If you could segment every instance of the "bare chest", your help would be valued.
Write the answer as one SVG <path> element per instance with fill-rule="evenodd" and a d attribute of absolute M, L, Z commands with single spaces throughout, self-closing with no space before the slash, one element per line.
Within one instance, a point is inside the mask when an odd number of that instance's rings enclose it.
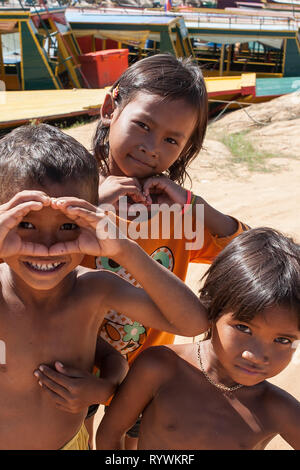
<path fill-rule="evenodd" d="M 39 315 L 27 315 L 26 311 L 18 314 L 7 309 L 1 312 L 0 319 L 0 345 L 2 352 L 0 375 L 3 390 L 17 390 L 21 393 L 28 392 L 31 388 L 36 386 L 36 380 L 33 374 L 40 364 L 53 365 L 56 360 L 70 366 L 85 370 L 91 367 L 95 349 L 97 330 L 96 322 L 91 320 L 89 315 L 72 306 L 63 307 L 58 311 L 45 313 L 41 311 Z M 17 381 L 19 387 L 14 387 Z"/>
<path fill-rule="evenodd" d="M 252 400 L 240 394 L 226 396 L 209 384 L 204 383 L 202 378 L 191 381 L 191 376 L 181 377 L 180 383 L 175 380 L 162 390 L 158 394 L 145 412 L 144 442 L 149 446 L 149 441 L 153 441 L 153 448 L 170 449 L 242 449 L 252 449 L 261 447 L 263 442 L 270 440 L 274 434 L 263 411 L 259 407 L 255 407 Z M 155 437 L 151 432 L 151 428 L 156 430 Z M 154 442 L 157 436 L 159 437 L 158 442 Z M 152 422 L 148 429 L 151 420 Z"/>

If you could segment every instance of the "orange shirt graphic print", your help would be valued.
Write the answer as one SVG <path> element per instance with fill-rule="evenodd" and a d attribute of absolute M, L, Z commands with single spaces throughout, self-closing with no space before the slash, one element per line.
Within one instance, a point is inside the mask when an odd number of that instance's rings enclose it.
<path fill-rule="evenodd" d="M 147 336 L 147 328 L 135 321 L 134 322 L 128 317 L 113 310 L 108 311 L 102 324 L 100 336 L 104 339 L 128 359 L 128 355 L 135 351 L 143 345 Z M 104 257 L 96 258 L 96 265 L 97 269 L 103 269 L 111 271 L 115 273 L 132 284 L 137 287 L 141 287 L 133 277 L 126 269 L 119 265 L 111 259 Z M 168 269 L 173 270 L 174 262 L 173 254 L 170 249 L 164 246 L 157 249 L 150 256 Z"/>

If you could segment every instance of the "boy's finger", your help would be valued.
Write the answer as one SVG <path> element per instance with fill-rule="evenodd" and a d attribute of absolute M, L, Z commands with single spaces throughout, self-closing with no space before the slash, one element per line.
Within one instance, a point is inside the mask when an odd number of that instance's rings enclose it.
<path fill-rule="evenodd" d="M 101 219 L 105 216 L 104 212 L 99 209 L 98 208 L 97 213 L 80 207 L 79 207 L 70 206 L 65 209 L 65 213 L 70 219 L 74 220 L 79 224 L 77 225 L 82 225 L 84 227 L 91 227 L 96 228 L 97 225 Z"/>
<path fill-rule="evenodd" d="M 55 367 L 60 374 L 59 375 L 60 378 L 62 373 L 64 375 L 67 377 L 76 378 L 80 378 L 84 377 L 84 375 L 82 371 L 74 368 L 68 367 L 67 367 L 60 362 L 58 361 L 55 362 Z M 63 382 L 66 383 L 66 381 Z"/>
<path fill-rule="evenodd" d="M 40 380 L 38 383 L 39 385 L 42 389 L 44 393 L 47 393 L 56 404 L 56 405 L 60 407 L 64 407 L 67 405 L 67 401 L 66 398 L 58 394 L 50 388 L 44 383 Z"/>
<path fill-rule="evenodd" d="M 27 242 L 22 241 L 22 243 L 18 254 L 21 255 L 34 256 L 38 256 L 42 257 L 45 256 L 49 256 L 49 252 L 48 248 L 44 245 Z"/>
<path fill-rule="evenodd" d="M 88 210 L 92 212 L 96 212 L 97 208 L 92 204 L 82 199 L 71 197 L 64 197 L 60 198 L 56 198 L 58 199 L 52 198 L 51 201 L 51 206 L 54 208 L 58 209 L 63 210 L 71 206 L 81 207 Z"/>
<path fill-rule="evenodd" d="M 17 226 L 21 222 L 25 215 L 32 211 L 40 211 L 43 207 L 43 203 L 35 201 L 29 201 L 31 202 L 26 202 L 19 205 L 0 214 L 1 225 L 0 234 L 0 240 L 4 238 L 8 232 Z"/>
<path fill-rule="evenodd" d="M 61 396 L 68 399 L 69 393 L 68 386 L 70 385 L 67 377 L 64 376 L 55 371 L 50 368 L 43 365 L 44 366 L 40 366 L 38 370 L 33 373 L 42 384 L 42 385 L 46 385 L 49 389 Z"/>
<path fill-rule="evenodd" d="M 46 193 L 39 191 L 31 191 L 25 190 L 21 192 L 16 194 L 11 200 L 1 206 L 0 205 L 0 209 L 1 213 L 4 210 L 8 210 L 17 206 L 23 203 L 33 201 L 40 202 L 44 205 L 46 206 L 50 205 L 50 198 Z"/>
<path fill-rule="evenodd" d="M 40 201 L 34 201 L 30 200 L 30 201 L 23 202 L 11 208 L 6 211 L 1 213 L 1 217 L 7 215 L 12 217 L 16 216 L 20 217 L 24 217 L 26 215 L 31 211 L 37 211 L 41 210 L 44 206 L 42 202 Z"/>
<path fill-rule="evenodd" d="M 77 254 L 81 253 L 79 243 L 77 238 L 76 240 L 67 242 L 60 242 L 53 245 L 49 248 L 49 254 L 50 256 L 54 256 L 70 254 Z"/>
<path fill-rule="evenodd" d="M 96 232 L 93 234 L 88 233 L 88 231 L 84 231 L 77 240 L 62 243 L 62 242 L 52 245 L 49 249 L 49 256 L 56 256 L 69 254 L 96 255 L 100 249 L 98 240 L 96 237 Z"/>

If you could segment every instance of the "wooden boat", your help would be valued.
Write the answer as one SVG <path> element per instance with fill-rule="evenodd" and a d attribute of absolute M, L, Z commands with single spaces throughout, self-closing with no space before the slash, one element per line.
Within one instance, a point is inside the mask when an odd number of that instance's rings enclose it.
<path fill-rule="evenodd" d="M 140 58 L 153 53 L 166 51 L 185 56 L 189 51 L 191 42 L 192 48 L 192 55 L 197 59 L 206 76 L 217 76 L 236 75 L 240 73 L 254 72 L 259 77 L 295 77 L 300 76 L 300 49 L 298 33 L 298 17 L 285 12 L 251 11 L 233 8 L 227 10 L 199 9 L 166 13 L 150 11 L 139 12 L 131 10 L 130 14 L 124 9 L 115 9 L 116 13 L 112 16 L 111 9 L 106 14 L 106 9 L 96 10 L 67 8 L 66 16 L 77 38 L 87 35 L 104 40 L 102 48 L 106 47 L 105 41 L 114 40 L 117 47 L 130 47 L 132 57 Z M 179 29 L 188 47 L 180 47 L 183 38 L 174 36 L 174 32 L 168 27 L 169 33 L 163 37 L 156 26 L 160 22 L 169 25 L 174 21 L 178 21 L 178 16 L 181 21 Z M 134 35 L 141 37 L 134 43 Z"/>
<path fill-rule="evenodd" d="M 110 9 L 108 13 L 102 13 L 102 10 L 68 8 L 66 12 L 66 17 L 71 26 L 73 32 L 80 43 L 80 38 L 91 37 L 95 48 L 95 40 L 102 40 L 102 46 L 105 50 L 107 40 L 113 41 L 115 47 L 129 47 L 131 57 L 139 58 L 157 52 L 168 52 L 174 54 L 178 57 L 185 57 L 193 55 L 189 34 L 184 21 L 183 17 L 168 15 L 152 12 L 142 13 L 138 11 L 130 14 L 119 14 L 120 8 L 113 14 Z"/>
<path fill-rule="evenodd" d="M 0 113 L 0 129 L 3 128 L 13 127 L 33 121 L 38 122 L 57 120 L 65 117 L 85 115 L 99 115 L 99 111 L 104 99 L 107 89 L 85 89 L 62 90 L 42 90 L 20 91 L 12 91 L 0 92 L 0 109 L 5 107 L 5 113 Z M 215 77 L 205 79 L 208 92 L 209 99 L 216 100 L 225 100 L 236 99 L 243 100 L 255 95 L 256 78 L 254 74 L 247 74 L 234 77 Z"/>
<path fill-rule="evenodd" d="M 0 80 L 4 83 L 7 90 L 61 89 L 66 88 L 78 88 L 89 85 L 80 72 L 80 64 L 77 57 L 80 52 L 77 42 L 65 18 L 65 8 L 46 8 L 34 7 L 32 8 L 20 8 L 16 9 L 0 8 Z"/>
<path fill-rule="evenodd" d="M 275 96 L 294 91 L 300 88 L 299 57 L 298 40 L 294 26 L 288 31 L 281 32 L 277 21 L 272 30 L 261 28 L 259 39 L 266 38 L 283 50 L 282 56 L 281 69 L 271 74 L 269 69 L 260 75 L 255 71 L 262 66 L 261 51 L 257 51 L 257 59 L 251 55 L 251 50 L 233 49 L 238 39 L 241 45 L 258 40 L 257 21 L 246 31 L 241 21 L 232 22 L 233 27 L 228 27 L 228 13 L 219 16 L 217 21 L 205 11 L 195 27 L 190 24 L 187 29 L 184 16 L 163 15 L 159 13 L 148 15 L 127 15 L 126 21 L 123 15 L 105 15 L 105 20 L 95 16 L 95 11 L 85 15 L 86 21 L 82 21 L 82 14 L 70 17 L 67 10 L 67 17 L 73 27 L 64 19 L 64 9 L 26 9 L 14 10 L 0 9 L 0 92 L 0 107 L 5 106 L 5 113 L 0 113 L 0 127 L 10 127 L 33 120 L 42 121 L 83 114 L 98 114 L 106 90 L 88 90 L 83 88 L 90 88 L 88 78 L 83 75 L 78 57 L 84 52 L 97 49 L 105 49 L 111 40 L 113 47 L 129 47 L 133 60 L 161 51 L 170 52 L 179 57 L 192 55 L 203 68 L 208 91 L 211 108 L 222 107 L 227 101 L 250 102 L 268 100 Z M 3 51 L 3 44 L 7 45 L 9 35 L 20 42 Z M 267 64 L 263 62 L 263 66 L 276 66 L 276 50 Z M 1 92 L 1 82 L 5 85 L 7 90 L 29 90 Z M 246 73 L 250 66 L 254 66 L 253 73 Z M 198 37 L 197 45 L 191 31 Z M 212 68 L 202 66 L 205 64 L 214 64 Z M 74 88 L 73 92 L 63 88 Z M 239 20 L 242 15 L 235 15 Z M 50 90 L 45 92 L 36 90 Z"/>

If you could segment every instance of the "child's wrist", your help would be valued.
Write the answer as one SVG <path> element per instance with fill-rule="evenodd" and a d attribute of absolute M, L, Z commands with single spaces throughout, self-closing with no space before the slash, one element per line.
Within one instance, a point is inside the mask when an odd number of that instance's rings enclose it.
<path fill-rule="evenodd" d="M 191 191 L 187 190 L 186 191 L 186 201 L 183 206 L 182 210 L 182 214 L 183 214 L 188 210 L 192 208 L 195 204 L 196 202 L 197 196 L 192 193 Z"/>
<path fill-rule="evenodd" d="M 138 249 L 138 244 L 134 241 L 130 239 L 126 239 L 122 240 L 122 246 L 119 252 L 115 254 L 114 258 L 113 256 L 114 261 L 119 262 L 117 263 L 125 267 L 130 260 L 131 260 L 135 250 Z"/>

